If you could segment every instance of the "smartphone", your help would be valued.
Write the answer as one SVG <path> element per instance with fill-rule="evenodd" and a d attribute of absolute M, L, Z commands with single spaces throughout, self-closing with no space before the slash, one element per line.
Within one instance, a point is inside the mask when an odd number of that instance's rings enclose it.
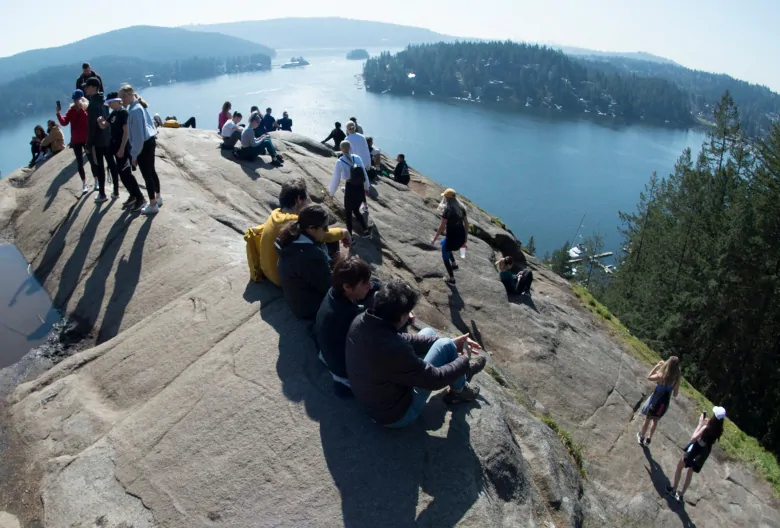
<path fill-rule="evenodd" d="M 703 411 L 701 417 L 702 415 L 702 419 L 706 418 L 706 411 Z"/>
<path fill-rule="evenodd" d="M 56 104 L 57 110 L 60 111 L 61 109 L 61 103 L 58 99 L 56 102 Z"/>

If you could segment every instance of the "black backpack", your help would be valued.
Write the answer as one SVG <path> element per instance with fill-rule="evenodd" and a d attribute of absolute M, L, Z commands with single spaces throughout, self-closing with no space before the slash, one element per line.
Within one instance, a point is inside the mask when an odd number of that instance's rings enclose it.
<path fill-rule="evenodd" d="M 347 181 L 347 184 L 358 187 L 364 187 L 365 180 L 364 169 L 353 161 L 351 165 L 345 158 L 343 155 L 340 159 L 342 162 L 350 166 L 350 177 Z"/>

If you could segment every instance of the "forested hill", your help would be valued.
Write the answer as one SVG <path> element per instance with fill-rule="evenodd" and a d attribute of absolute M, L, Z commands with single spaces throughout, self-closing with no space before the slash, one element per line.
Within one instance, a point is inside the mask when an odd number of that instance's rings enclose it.
<path fill-rule="evenodd" d="M 750 136 L 765 136 L 769 133 L 772 123 L 780 119 L 780 95 L 763 86 L 749 83 L 724 74 L 716 74 L 690 69 L 671 63 L 662 63 L 644 60 L 638 60 L 628 57 L 590 55 L 578 58 L 586 68 L 597 68 L 608 74 L 654 77 L 671 81 L 689 93 L 689 104 L 694 115 L 709 122 L 715 121 L 714 112 L 724 92 L 728 90 L 739 108 L 742 130 Z"/>
<path fill-rule="evenodd" d="M 223 74 L 270 69 L 271 59 L 266 55 L 259 54 L 247 56 L 220 58 L 212 57 L 194 58 L 164 62 L 131 57 L 100 57 L 92 61 L 93 67 L 102 77 L 106 92 L 118 90 L 121 84 L 128 83 L 140 87 L 169 84 L 173 82 L 197 80 Z M 4 103 L 0 108 L 0 123 L 10 121 L 26 115 L 32 115 L 48 110 L 54 112 L 56 100 L 60 100 L 65 108 L 70 102 L 70 97 L 75 87 L 75 82 L 81 71 L 81 62 L 67 65 L 50 67 L 0 86 L 0 98 Z"/>
<path fill-rule="evenodd" d="M 594 113 L 607 119 L 617 117 L 630 121 L 644 120 L 685 125 L 695 122 L 690 112 L 688 94 L 673 83 L 661 78 L 628 76 L 606 73 L 597 68 L 591 68 L 559 51 L 542 46 L 508 42 L 458 42 L 411 46 L 395 55 L 386 53 L 365 62 L 364 76 L 367 89 L 376 92 L 423 96 L 431 95 L 548 108 L 570 114 Z"/>

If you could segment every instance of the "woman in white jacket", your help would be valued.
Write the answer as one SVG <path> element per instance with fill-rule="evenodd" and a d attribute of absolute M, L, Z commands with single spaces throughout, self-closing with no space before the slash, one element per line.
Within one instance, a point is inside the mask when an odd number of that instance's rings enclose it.
<path fill-rule="evenodd" d="M 369 231 L 360 209 L 369 193 L 370 185 L 363 160 L 359 156 L 352 153 L 352 147 L 349 141 L 343 140 L 340 145 L 342 155 L 335 163 L 332 180 L 329 189 L 330 196 L 334 195 L 341 181 L 345 181 L 345 190 L 344 205 L 346 213 L 346 226 L 349 233 L 353 234 L 352 219 L 354 213 L 363 231 L 363 236 L 369 236 Z"/>

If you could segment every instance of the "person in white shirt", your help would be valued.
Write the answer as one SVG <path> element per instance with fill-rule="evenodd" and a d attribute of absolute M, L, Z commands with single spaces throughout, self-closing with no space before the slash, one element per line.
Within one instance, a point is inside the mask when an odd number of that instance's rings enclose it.
<path fill-rule="evenodd" d="M 364 166 L 370 166 L 371 158 L 369 148 L 365 137 L 356 131 L 356 125 L 351 121 L 347 123 L 346 128 L 347 134 L 346 139 L 351 144 L 353 152 L 367 165 Z"/>
<path fill-rule="evenodd" d="M 358 155 L 352 153 L 352 144 L 347 140 L 343 140 L 340 145 L 342 156 L 336 161 L 329 189 L 330 196 L 334 195 L 341 181 L 345 181 L 344 192 L 344 204 L 346 215 L 346 227 L 351 236 L 353 231 L 352 216 L 356 216 L 363 232 L 363 236 L 370 236 L 369 231 L 360 209 L 369 193 L 370 185 L 363 161 Z"/>
<path fill-rule="evenodd" d="M 231 149 L 240 141 L 242 133 L 244 129 L 240 123 L 242 119 L 242 115 L 240 112 L 236 112 L 222 127 L 221 134 L 223 141 L 221 148 L 226 149 Z"/>

